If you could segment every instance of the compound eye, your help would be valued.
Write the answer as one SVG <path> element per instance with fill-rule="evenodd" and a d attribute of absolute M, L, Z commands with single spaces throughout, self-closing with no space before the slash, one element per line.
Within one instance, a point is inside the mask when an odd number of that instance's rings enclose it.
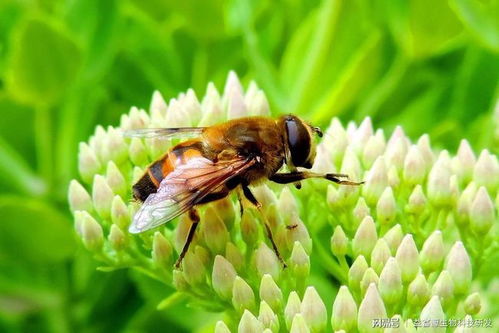
<path fill-rule="evenodd" d="M 303 166 L 306 162 L 309 156 L 310 152 L 310 134 L 300 121 L 293 120 L 286 120 L 286 128 L 288 139 L 288 143 L 291 155 L 291 158 L 294 166 Z"/>

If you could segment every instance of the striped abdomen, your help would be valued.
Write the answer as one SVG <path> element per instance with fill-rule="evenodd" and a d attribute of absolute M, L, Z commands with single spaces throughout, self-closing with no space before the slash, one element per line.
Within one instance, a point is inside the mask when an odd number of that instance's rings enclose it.
<path fill-rule="evenodd" d="M 194 139 L 179 144 L 172 148 L 169 152 L 159 159 L 154 162 L 149 166 L 144 174 L 132 187 L 134 198 L 141 201 L 145 201 L 150 194 L 156 192 L 162 180 L 178 166 L 184 164 L 191 158 L 202 156 L 202 143 L 198 139 Z"/>

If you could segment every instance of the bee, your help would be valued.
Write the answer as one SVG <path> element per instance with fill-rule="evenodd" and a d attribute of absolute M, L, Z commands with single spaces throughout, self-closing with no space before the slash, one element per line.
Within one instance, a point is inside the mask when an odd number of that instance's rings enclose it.
<path fill-rule="evenodd" d="M 185 244 L 175 265 L 178 269 L 188 249 L 200 219 L 196 206 L 226 198 L 233 190 L 237 190 L 240 200 L 242 214 L 242 196 L 259 209 L 261 205 L 253 194 L 249 186 L 268 180 L 281 184 L 294 183 L 299 189 L 301 180 L 309 178 L 322 178 L 344 185 L 359 185 L 363 183 L 349 181 L 347 175 L 331 173 L 321 174 L 296 169 L 299 168 L 311 169 L 316 155 L 314 135 L 322 136 L 321 129 L 310 125 L 295 115 L 285 115 L 276 119 L 258 116 L 235 119 L 208 127 L 164 128 L 153 129 L 147 128 L 127 131 L 124 136 L 148 138 L 165 138 L 188 135 L 194 137 L 176 145 L 148 167 L 144 174 L 132 187 L 133 197 L 142 204 L 133 218 L 129 231 L 133 233 L 139 233 L 159 226 L 186 212 L 192 222 Z M 284 264 L 274 240 L 267 220 L 263 218 L 267 235 L 279 260 Z M 278 172 L 285 164 L 290 172 Z"/>

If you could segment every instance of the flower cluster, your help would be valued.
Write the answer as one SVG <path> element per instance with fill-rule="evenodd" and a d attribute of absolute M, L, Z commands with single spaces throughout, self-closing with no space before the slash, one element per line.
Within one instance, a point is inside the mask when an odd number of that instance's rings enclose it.
<path fill-rule="evenodd" d="M 157 139 L 123 138 L 122 130 L 150 127 L 204 126 L 245 115 L 269 115 L 269 106 L 265 95 L 254 82 L 244 91 L 236 75 L 231 72 L 222 95 L 211 83 L 201 103 L 191 89 L 166 103 L 159 93 L 154 93 L 149 112 L 135 108 L 123 116 L 119 127 L 98 127 L 88 142 L 80 144 L 79 169 L 82 181 L 72 180 L 69 189 L 69 203 L 75 218 L 75 228 L 84 245 L 103 264 L 102 271 L 133 267 L 175 288 L 178 293 L 189 296 L 189 301 L 209 310 L 225 312 L 224 320 L 213 324 L 215 332 L 315 332 L 330 331 L 359 332 L 384 331 L 372 324 L 378 319 L 394 319 L 401 325 L 387 329 L 393 332 L 414 331 L 417 321 L 475 317 L 488 302 L 478 292 L 478 275 L 497 246 L 497 211 L 499 207 L 499 163 L 497 157 L 485 150 L 476 156 L 467 141 L 463 140 L 456 155 L 432 149 L 427 134 L 412 144 L 399 126 L 387 141 L 382 130 L 374 131 L 369 117 L 358 126 L 351 122 L 346 128 L 334 118 L 318 148 L 314 172 L 339 172 L 347 174 L 354 180 L 366 180 L 362 187 L 332 185 L 324 180 L 308 180 L 300 191 L 287 187 L 264 185 L 254 188 L 255 197 L 264 205 L 262 211 L 246 207 L 241 216 L 238 202 L 232 196 L 200 208 L 201 223 L 180 269 L 174 269 L 173 264 L 184 244 L 191 221 L 181 216 L 178 221 L 138 235 L 130 235 L 127 230 L 138 204 L 130 201 L 132 184 L 141 176 L 149 163 L 161 155 L 175 142 Z M 315 274 L 329 275 L 331 288 L 338 288 L 335 299 L 322 299 L 319 288 L 309 284 Z M 276 244 L 288 266 L 283 268 L 266 237 L 263 219 L 269 222 Z M 158 308 L 166 308 L 176 294 L 165 299 Z"/>

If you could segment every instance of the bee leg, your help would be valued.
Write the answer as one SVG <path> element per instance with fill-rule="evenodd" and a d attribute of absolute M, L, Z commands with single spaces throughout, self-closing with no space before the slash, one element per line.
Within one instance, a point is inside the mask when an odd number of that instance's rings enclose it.
<path fill-rule="evenodd" d="M 186 241 L 182 250 L 175 264 L 175 269 L 179 269 L 183 259 L 185 256 L 193 239 L 195 232 L 197 226 L 198 226 L 200 219 L 198 212 L 194 209 L 190 209 L 189 212 L 189 218 L 191 219 L 192 223 L 191 227 L 190 227 Z"/>
<path fill-rule="evenodd" d="M 277 183 L 284 184 L 294 183 L 298 181 L 310 178 L 323 178 L 332 181 L 341 185 L 354 185 L 354 186 L 363 184 L 365 182 L 355 182 L 346 180 L 342 180 L 338 178 L 348 178 L 348 176 L 344 174 L 337 174 L 333 173 L 321 174 L 310 172 L 292 172 L 290 173 L 277 173 L 269 178 L 272 181 Z"/>
<path fill-rule="evenodd" d="M 261 210 L 262 206 L 260 202 L 255 198 L 248 186 L 242 185 L 243 193 L 245 197 L 249 201 L 255 206 L 256 206 L 264 220 L 264 225 L 266 230 L 267 236 L 269 239 L 272 245 L 274 251 L 277 257 L 283 266 L 283 268 L 286 268 L 287 266 L 280 253 L 274 240 L 272 231 L 265 215 Z"/>

